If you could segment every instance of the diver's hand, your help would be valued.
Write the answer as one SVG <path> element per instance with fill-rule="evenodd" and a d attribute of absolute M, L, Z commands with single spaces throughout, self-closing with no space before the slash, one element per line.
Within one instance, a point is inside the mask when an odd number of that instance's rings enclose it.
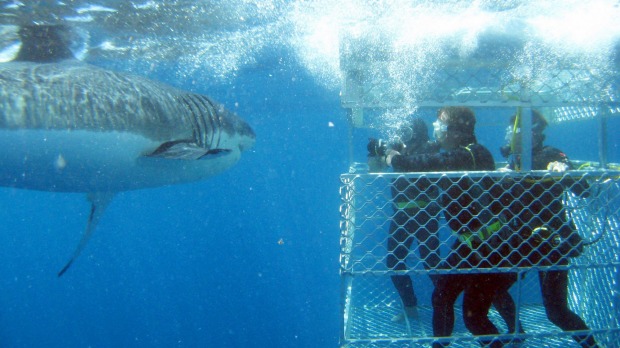
<path fill-rule="evenodd" d="M 397 151 L 392 149 L 388 149 L 386 152 L 385 159 L 385 163 L 389 166 L 391 166 L 393 157 L 401 154 Z"/>
<path fill-rule="evenodd" d="M 550 162 L 547 166 L 547 170 L 554 172 L 564 172 L 568 170 L 570 168 L 569 167 L 566 163 L 555 161 L 554 162 Z"/>
<path fill-rule="evenodd" d="M 509 172 L 513 172 L 512 168 L 511 170 L 507 165 L 506 167 L 502 167 L 498 169 L 499 172 L 503 172 L 504 173 Z"/>

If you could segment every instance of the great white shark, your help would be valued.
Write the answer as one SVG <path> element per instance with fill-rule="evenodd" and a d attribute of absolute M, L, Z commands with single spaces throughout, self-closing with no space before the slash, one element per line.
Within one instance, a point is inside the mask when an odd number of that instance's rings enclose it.
<path fill-rule="evenodd" d="M 91 210 L 86 229 L 78 246 L 69 261 L 57 275 L 62 275 L 83 250 L 106 206 L 117 192 L 197 181 L 218 174 L 235 164 L 240 158 L 241 152 L 253 146 L 256 135 L 247 123 L 206 96 L 185 91 L 138 76 L 103 69 L 75 60 L 69 49 L 65 26 L 32 26 L 20 27 L 21 48 L 14 61 L 0 64 L 0 186 L 47 191 L 87 193 L 91 204 Z"/>

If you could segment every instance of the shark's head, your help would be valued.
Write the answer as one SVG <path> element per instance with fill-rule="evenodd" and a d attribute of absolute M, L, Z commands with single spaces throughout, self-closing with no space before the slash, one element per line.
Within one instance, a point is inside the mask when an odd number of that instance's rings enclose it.
<path fill-rule="evenodd" d="M 254 145 L 256 136 L 253 130 L 249 125 L 249 124 L 235 114 L 231 112 L 224 110 L 225 117 L 229 123 L 228 127 L 226 127 L 228 132 L 230 132 L 233 138 L 235 138 L 238 143 L 239 150 L 242 151 L 250 149 Z"/>
<path fill-rule="evenodd" d="M 236 128 L 241 137 L 241 142 L 240 140 L 239 147 L 242 152 L 243 151 L 249 149 L 254 145 L 256 136 L 253 130 L 246 122 L 239 118 L 240 121 Z"/>

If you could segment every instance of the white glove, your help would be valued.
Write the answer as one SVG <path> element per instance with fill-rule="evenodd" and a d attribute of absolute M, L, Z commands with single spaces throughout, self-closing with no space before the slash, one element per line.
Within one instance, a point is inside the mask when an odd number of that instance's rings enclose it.
<path fill-rule="evenodd" d="M 388 166 L 389 166 L 393 165 L 391 164 L 393 157 L 401 154 L 397 151 L 392 149 L 388 149 L 386 152 L 385 161 Z"/>
<path fill-rule="evenodd" d="M 547 170 L 554 172 L 564 172 L 568 170 L 570 168 L 569 167 L 566 163 L 555 161 L 554 162 L 550 162 L 547 166 Z"/>

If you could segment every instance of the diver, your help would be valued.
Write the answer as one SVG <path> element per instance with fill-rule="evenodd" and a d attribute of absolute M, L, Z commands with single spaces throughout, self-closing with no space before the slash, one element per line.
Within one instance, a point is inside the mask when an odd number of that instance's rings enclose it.
<path fill-rule="evenodd" d="M 400 176 L 392 182 L 391 193 L 393 198 L 394 214 L 390 224 L 387 245 L 388 254 L 386 261 L 387 267 L 391 270 L 400 271 L 407 270 L 406 259 L 409 254 L 414 238 L 417 242 L 421 260 L 427 270 L 436 268 L 440 261 L 439 250 L 440 243 L 437 233 L 439 226 L 438 219 L 440 208 L 437 202 L 438 192 L 436 185 L 427 178 L 408 179 Z M 385 164 L 381 159 L 389 148 L 396 149 L 403 155 L 432 154 L 439 152 L 439 145 L 435 142 L 429 140 L 428 127 L 420 117 L 412 117 L 409 123 L 400 127 L 395 141 L 389 142 L 379 139 L 370 139 L 368 146 L 369 154 L 368 158 L 371 171 L 380 171 Z M 406 319 L 418 319 L 417 306 L 417 300 L 410 275 L 392 275 L 391 280 L 398 293 L 403 305 L 403 312 L 393 317 L 392 322 L 402 322 Z"/>
<path fill-rule="evenodd" d="M 589 196 L 587 183 L 582 180 L 575 180 L 569 177 L 558 179 L 546 178 L 530 178 L 514 183 L 510 188 L 512 196 L 518 198 L 513 200 L 510 210 L 514 216 L 511 220 L 519 222 L 519 232 L 523 237 L 523 241 L 520 245 L 518 255 L 523 255 L 520 266 L 545 266 L 558 265 L 565 266 L 569 264 L 569 259 L 580 255 L 583 248 L 583 241 L 577 232 L 573 222 L 569 220 L 562 202 L 562 197 L 566 186 L 578 196 L 585 197 Z M 564 331 L 590 330 L 587 324 L 568 307 L 568 283 L 569 275 L 567 270 L 538 271 L 543 303 L 548 319 Z M 566 154 L 556 148 L 544 145 L 545 136 L 543 133 L 548 124 L 540 112 L 533 110 L 531 114 L 532 160 L 532 170 L 547 170 L 555 172 L 563 172 L 574 169 Z M 520 170 L 521 162 L 521 109 L 511 117 L 506 133 L 507 144 L 500 149 L 503 156 L 508 158 L 508 170 Z M 592 334 L 576 334 L 572 337 L 583 347 L 599 347 Z"/>
<path fill-rule="evenodd" d="M 387 149 L 384 163 L 401 172 L 412 171 L 465 171 L 478 170 L 491 171 L 495 169 L 493 157 L 485 147 L 477 143 L 474 130 L 476 121 L 473 111 L 465 107 L 446 107 L 438 110 L 438 118 L 433 124 L 435 138 L 443 151 L 436 153 L 404 156 L 394 149 Z M 470 178 L 442 178 L 438 183 L 444 193 L 438 198 L 449 226 L 457 236 L 451 252 L 437 268 L 444 269 L 455 269 L 484 267 L 486 260 L 484 255 L 479 254 L 476 250 L 481 241 L 475 241 L 472 235 L 478 235 L 482 231 L 492 231 L 490 225 L 496 226 L 494 219 L 495 215 L 488 209 L 495 204 L 483 201 L 486 191 L 500 188 L 489 179 L 476 183 Z M 452 335 L 454 324 L 454 305 L 460 293 L 465 292 L 463 304 L 464 321 L 468 329 L 475 335 L 496 335 L 500 332 L 489 319 L 488 314 L 494 296 L 501 289 L 508 289 L 516 280 L 516 275 L 512 273 L 459 273 L 439 273 L 434 280 L 435 288 L 432 295 L 433 313 L 433 336 L 445 338 Z M 481 344 L 501 347 L 502 343 L 492 338 L 482 338 Z M 444 339 L 433 343 L 434 348 L 447 345 Z M 479 292 L 475 297 L 469 289 Z M 503 317 L 510 314 L 514 317 L 513 313 L 501 313 Z"/>

